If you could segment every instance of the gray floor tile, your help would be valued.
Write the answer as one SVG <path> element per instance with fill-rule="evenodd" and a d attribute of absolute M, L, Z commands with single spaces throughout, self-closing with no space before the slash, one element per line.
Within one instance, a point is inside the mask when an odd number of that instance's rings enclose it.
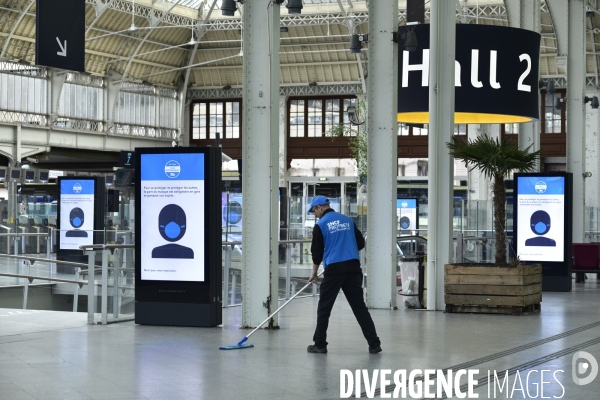
<path fill-rule="evenodd" d="M 325 399 L 340 398 L 340 369 L 358 370 L 446 368 L 504 351 L 577 328 L 600 320 L 600 283 L 593 277 L 584 286 L 576 285 L 572 293 L 544 293 L 541 313 L 519 317 L 511 316 L 468 314 L 450 314 L 409 310 L 371 310 L 384 351 L 377 355 L 368 354 L 365 340 L 344 297 L 340 296 L 333 310 L 329 330 L 329 353 L 325 355 L 308 354 L 305 347 L 310 344 L 315 325 L 317 298 L 297 299 L 281 312 L 279 321 L 281 329 L 276 331 L 259 330 L 248 340 L 256 347 L 245 350 L 221 351 L 218 346 L 237 343 L 250 330 L 240 330 L 240 308 L 225 309 L 223 328 L 201 328 L 141 326 L 128 322 L 104 326 L 70 325 L 50 320 L 47 313 L 10 314 L 11 318 L 20 319 L 4 330 L 0 320 L 0 399 L 8 392 L 16 398 L 115 399 L 238 399 Z M 600 326 L 555 341 L 483 362 L 473 366 L 482 371 L 508 369 L 599 337 Z M 571 357 L 567 356 L 542 363 L 535 368 L 562 369 L 568 374 L 564 384 L 568 399 L 595 399 L 600 391 L 600 377 L 588 387 L 578 387 L 570 379 Z M 19 321 L 36 327 L 17 335 L 10 333 Z M 584 349 L 600 358 L 600 344 Z M 559 388 L 555 385 L 546 395 L 556 395 Z M 487 387 L 483 386 L 477 391 L 487 398 Z M 72 313 L 55 313 L 53 319 Z"/>

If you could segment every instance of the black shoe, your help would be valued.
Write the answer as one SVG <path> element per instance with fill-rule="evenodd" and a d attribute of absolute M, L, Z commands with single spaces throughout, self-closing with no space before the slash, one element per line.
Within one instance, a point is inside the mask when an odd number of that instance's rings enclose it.
<path fill-rule="evenodd" d="M 309 345 L 307 348 L 307 352 L 312 353 L 327 353 L 327 348 L 319 348 L 315 345 Z"/>
<path fill-rule="evenodd" d="M 382 352 L 382 350 L 380 346 L 376 346 L 378 347 L 369 347 L 369 353 L 374 354 Z"/>

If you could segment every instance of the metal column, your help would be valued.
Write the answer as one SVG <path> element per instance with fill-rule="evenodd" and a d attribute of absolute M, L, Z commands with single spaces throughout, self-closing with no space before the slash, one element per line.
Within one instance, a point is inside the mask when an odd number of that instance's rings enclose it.
<path fill-rule="evenodd" d="M 395 239 L 397 235 L 396 216 L 396 182 L 398 165 L 397 146 L 397 112 L 398 46 L 390 39 L 397 28 L 398 2 L 394 0 L 369 1 L 369 44 L 368 53 L 369 57 L 367 90 L 368 116 L 367 126 L 368 136 L 368 167 L 367 176 L 368 186 L 367 235 L 368 239 L 366 265 L 368 277 L 367 306 L 371 308 L 388 308 L 396 306 L 395 286 L 396 260 Z"/>
<path fill-rule="evenodd" d="M 573 203 L 572 238 L 574 243 L 584 243 L 585 213 L 585 187 L 583 175 L 585 171 L 586 131 L 586 107 L 584 101 L 586 86 L 586 9 L 587 1 L 581 0 L 569 0 L 568 11 L 568 48 L 567 77 L 568 87 L 566 109 L 568 118 L 567 151 L 567 171 L 573 173 Z"/>
<path fill-rule="evenodd" d="M 428 232 L 427 289 L 427 308 L 431 310 L 443 310 L 445 306 L 444 295 L 444 265 L 451 261 L 452 241 L 452 231 L 453 165 L 453 161 L 445 144 L 451 140 L 454 131 L 455 57 L 456 17 L 456 2 L 442 0 L 432 0 L 430 4 L 431 9 L 430 24 L 430 70 L 429 93 L 429 169 L 428 192 L 429 205 Z"/>
<path fill-rule="evenodd" d="M 540 0 L 507 0 L 507 5 L 509 17 L 509 24 L 511 27 L 520 28 L 540 33 L 541 17 L 541 7 Z M 518 136 L 520 149 L 525 149 L 533 144 L 530 151 L 536 151 L 540 149 L 540 132 L 541 126 L 539 120 L 527 123 L 523 123 L 519 125 L 519 131 Z M 539 68 L 537 72 L 539 82 Z"/>
<path fill-rule="evenodd" d="M 270 310 L 263 305 L 271 301 L 273 310 L 277 308 L 278 286 L 278 201 L 277 197 L 279 164 L 278 156 L 279 148 L 279 51 L 280 35 L 279 30 L 280 6 L 268 0 L 255 0 L 243 3 L 243 41 L 244 45 L 243 66 L 244 83 L 243 88 L 243 148 L 242 152 L 243 166 L 243 210 L 244 222 L 243 226 L 242 287 L 243 302 L 242 309 L 242 327 L 254 327 L 261 323 L 269 314 Z"/>

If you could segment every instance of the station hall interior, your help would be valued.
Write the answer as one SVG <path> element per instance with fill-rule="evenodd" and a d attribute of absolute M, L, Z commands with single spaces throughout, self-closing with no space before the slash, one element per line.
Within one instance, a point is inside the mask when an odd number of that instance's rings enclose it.
<path fill-rule="evenodd" d="M 65 0 L 73 9 L 56 0 L 0 0 L 0 399 L 250 399 L 425 398 L 424 370 L 434 370 L 432 391 L 442 387 L 438 379 L 458 370 L 477 371 L 469 398 L 595 398 L 600 391 L 598 369 L 600 354 L 600 136 L 600 1 L 594 0 Z M 218 191 L 219 201 L 193 211 L 219 223 L 220 235 L 202 243 L 217 243 L 213 254 L 220 262 L 204 267 L 212 280 L 210 327 L 178 322 L 146 324 L 139 313 L 142 206 L 140 154 L 200 152 L 220 148 L 218 180 L 208 190 Z M 312 273 L 311 241 L 317 217 L 308 211 L 315 196 L 325 196 L 334 210 L 350 217 L 368 244 L 360 253 L 365 301 L 381 339 L 382 353 L 372 355 L 343 292 L 339 293 L 329 321 L 328 354 L 307 354 L 316 323 L 320 284 L 306 285 Z M 497 238 L 494 182 L 489 176 L 449 153 L 450 141 L 471 142 L 483 137 L 520 150 L 542 152 L 528 175 L 514 168 L 504 177 L 505 211 L 501 218 L 507 247 Z M 562 179 L 561 215 L 548 211 L 553 222 L 524 219 L 519 199 L 528 184 L 538 191 L 540 178 Z M 60 210 L 67 197 L 60 183 L 91 182 L 95 192 L 93 212 Z M 518 254 L 517 230 L 523 225 L 530 235 L 542 236 L 539 223 L 560 246 L 540 250 L 539 260 Z M 43 34 L 41 8 L 58 17 L 47 24 L 80 27 L 67 39 Z M 59 68 L 43 62 L 42 53 L 68 63 L 81 46 L 80 66 Z M 463 398 L 469 388 L 466 373 L 450 392 L 434 398 Z M 219 346 L 234 344 L 258 327 L 248 340 L 255 347 L 223 352 Z M 63 248 L 64 237 L 85 236 L 93 244 Z M 360 370 L 368 374 L 353 388 L 341 372 Z M 500 252 L 506 256 L 510 270 L 491 273 L 490 269 Z M 519 57 L 534 36 L 535 58 Z M 366 377 L 389 370 L 391 382 Z M 401 382 L 392 378 L 399 369 L 407 371 Z M 203 226 L 188 226 L 188 232 L 202 232 Z M 185 234 L 183 221 L 174 236 Z M 465 48 L 469 58 L 457 61 Z M 507 388 L 499 387 L 506 372 Z M 416 383 L 407 379 L 416 370 Z"/>

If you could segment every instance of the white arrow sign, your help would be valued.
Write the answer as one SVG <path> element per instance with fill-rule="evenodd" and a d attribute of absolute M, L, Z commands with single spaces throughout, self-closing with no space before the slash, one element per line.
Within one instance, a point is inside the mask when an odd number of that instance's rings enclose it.
<path fill-rule="evenodd" d="M 59 38 L 57 37 L 56 36 L 56 41 L 57 41 L 60 47 L 61 51 L 59 51 L 58 50 L 57 55 L 65 57 L 67 56 L 67 40 L 64 41 L 64 47 L 62 44 Z"/>

